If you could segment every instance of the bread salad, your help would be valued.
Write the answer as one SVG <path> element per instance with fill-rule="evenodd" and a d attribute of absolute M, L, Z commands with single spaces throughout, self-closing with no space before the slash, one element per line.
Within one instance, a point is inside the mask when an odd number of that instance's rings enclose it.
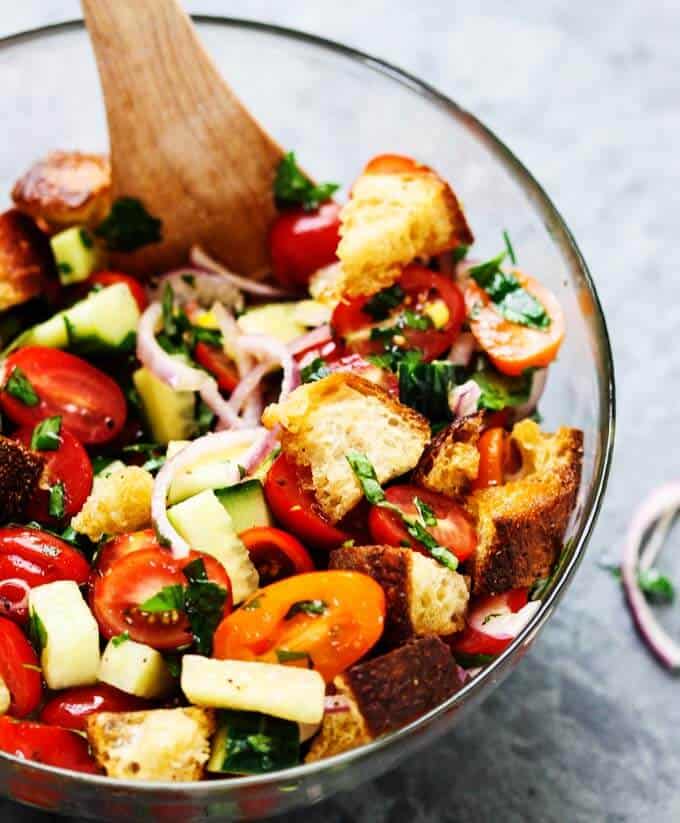
<path fill-rule="evenodd" d="M 129 780 L 190 781 L 267 773 L 339 754 L 405 726 L 445 701 L 507 648 L 536 612 L 559 566 L 581 475 L 582 433 L 571 428 L 542 432 L 536 407 L 566 331 L 557 297 L 519 267 L 509 236 L 499 230 L 497 257 L 472 258 L 473 236 L 455 193 L 435 171 L 409 158 L 388 154 L 371 159 L 340 206 L 334 184 L 314 184 L 301 172 L 292 153 L 285 155 L 272 182 L 278 213 L 270 234 L 271 271 L 258 278 L 235 273 L 203 248 L 190 249 L 185 267 L 141 281 L 125 273 L 126 254 L 161 239 L 164 225 L 135 198 L 112 199 L 107 157 L 58 151 L 30 168 L 13 187 L 14 207 L 0 216 L 0 410 L 0 751 L 48 765 Z"/>

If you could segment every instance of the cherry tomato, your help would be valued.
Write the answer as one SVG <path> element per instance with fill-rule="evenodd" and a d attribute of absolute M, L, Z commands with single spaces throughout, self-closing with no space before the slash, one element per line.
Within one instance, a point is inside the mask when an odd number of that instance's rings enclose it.
<path fill-rule="evenodd" d="M 18 526 L 0 527 L 0 580 L 15 578 L 22 580 L 32 587 L 60 580 L 71 580 L 83 586 L 89 578 L 90 567 L 83 555 L 74 547 L 52 534 L 38 529 Z"/>
<path fill-rule="evenodd" d="M 314 571 L 315 567 L 309 552 L 295 537 L 279 529 L 271 527 L 255 527 L 242 532 L 239 536 L 248 550 L 252 561 L 260 574 L 260 584 L 265 585 L 293 575 Z"/>
<path fill-rule="evenodd" d="M 505 593 L 483 597 L 475 602 L 468 617 L 468 624 L 464 630 L 449 640 L 453 653 L 467 656 L 480 655 L 497 656 L 507 648 L 517 634 L 494 629 L 493 622 L 495 617 L 505 617 L 518 612 L 528 603 L 528 589 L 517 589 Z"/>
<path fill-rule="evenodd" d="M 80 735 L 73 731 L 31 722 L 19 722 L 3 716 L 0 720 L 0 750 L 19 758 L 74 771 L 96 774 L 100 771 L 90 754 L 87 741 Z"/>
<path fill-rule="evenodd" d="M 95 562 L 95 571 L 100 576 L 106 574 L 117 560 L 131 553 L 147 549 L 153 549 L 162 550 L 153 529 L 146 529 L 140 531 L 119 535 L 108 540 L 99 550 Z"/>
<path fill-rule="evenodd" d="M 74 688 L 59 693 L 46 703 L 40 714 L 40 721 L 48 725 L 79 731 L 85 731 L 87 717 L 97 712 L 119 712 L 140 711 L 149 707 L 148 701 L 125 693 L 106 684 L 101 683 L 96 685 Z"/>
<path fill-rule="evenodd" d="M 483 432 L 480 438 L 478 446 L 480 457 L 478 474 L 472 485 L 473 490 L 478 490 L 502 485 L 504 481 L 504 467 L 506 432 L 501 428 L 490 428 Z"/>
<path fill-rule="evenodd" d="M 0 394 L 0 404 L 3 410 L 12 421 L 20 425 L 33 427 L 45 418 L 58 415 L 62 417 L 62 426 L 85 444 L 101 444 L 114 438 L 124 426 L 127 410 L 125 398 L 120 388 L 111 378 L 82 359 L 61 350 L 35 346 L 30 346 L 12 353 L 4 363 L 4 387 Z M 17 367 L 29 381 L 39 399 L 36 405 L 27 405 L 20 399 L 8 393 L 5 383 Z"/>
<path fill-rule="evenodd" d="M 50 486 L 60 482 L 64 489 L 64 518 L 70 518 L 80 511 L 92 488 L 93 472 L 90 458 L 81 443 L 68 431 L 62 429 L 59 435 L 59 447 L 54 450 L 36 450 L 46 460 L 44 478 Z M 26 508 L 26 519 L 44 522 L 51 522 L 55 520 L 48 512 L 50 494 L 47 489 L 38 488 Z M 13 436 L 27 447 L 31 447 L 33 428 L 25 426 Z"/>
<path fill-rule="evenodd" d="M 187 616 L 176 610 L 153 613 L 142 612 L 139 607 L 167 586 L 186 585 L 187 581 L 182 569 L 199 557 L 204 561 L 208 579 L 226 590 L 225 614 L 231 609 L 231 589 L 229 579 L 222 565 L 210 556 L 193 552 L 187 558 L 176 559 L 168 552 L 152 548 L 130 553 L 117 559 L 105 575 L 95 579 L 91 594 L 91 606 L 103 636 L 108 639 L 127 631 L 132 640 L 163 650 L 174 649 L 189 645 L 192 639 Z"/>
<path fill-rule="evenodd" d="M 28 621 L 28 593 L 27 584 L 22 580 L 16 578 L 0 580 L 0 616 L 7 618 L 23 626 Z"/>
<path fill-rule="evenodd" d="M 414 500 L 418 498 L 431 508 L 437 520 L 437 525 L 428 527 L 428 531 L 436 538 L 441 545 L 455 554 L 459 561 L 463 562 L 475 551 L 477 540 L 475 528 L 467 512 L 452 500 L 446 496 L 411 485 L 397 485 L 386 489 L 385 496 L 388 502 L 396 506 L 407 516 L 417 516 L 418 512 Z M 425 547 L 409 535 L 399 514 L 379 506 L 372 506 L 369 516 L 369 526 L 373 540 L 378 544 L 397 546 L 409 545 L 429 555 Z"/>
<path fill-rule="evenodd" d="M 194 349 L 194 356 L 197 362 L 211 374 L 216 379 L 219 389 L 230 394 L 239 383 L 239 376 L 233 363 L 219 347 L 200 341 L 196 345 Z"/>
<path fill-rule="evenodd" d="M 368 652 L 381 637 L 385 616 L 385 597 L 382 588 L 370 577 L 353 571 L 325 571 L 297 575 L 272 584 L 258 591 L 240 608 L 223 620 L 214 637 L 214 656 L 223 659 L 258 660 L 266 662 L 290 663 L 299 666 L 312 666 L 329 682 Z"/>
<path fill-rule="evenodd" d="M 269 243 L 273 272 L 278 281 L 286 287 L 305 287 L 313 273 L 336 260 L 336 250 L 339 242 L 340 206 L 330 201 L 323 204 L 315 211 L 309 212 L 299 209 L 284 210 L 276 219 L 270 232 Z"/>
<path fill-rule="evenodd" d="M 496 368 L 503 373 L 512 376 L 519 376 L 527 369 L 547 366 L 557 355 L 565 334 L 565 322 L 562 310 L 555 296 L 535 279 L 517 270 L 513 273 L 525 289 L 538 299 L 550 317 L 550 326 L 544 330 L 532 328 L 507 320 L 497 310 L 486 292 L 471 280 L 466 287 L 465 296 L 471 331 Z"/>
<path fill-rule="evenodd" d="M 371 332 L 378 327 L 390 327 L 405 308 L 424 318 L 423 310 L 426 305 L 438 300 L 445 304 L 447 318 L 443 326 L 437 328 L 415 329 L 405 325 L 399 334 L 408 348 L 421 350 L 424 360 L 431 361 L 448 351 L 459 332 L 465 316 L 465 301 L 459 288 L 450 279 L 419 265 L 413 264 L 405 268 L 398 282 L 405 294 L 404 303 L 392 313 L 392 317 L 377 322 L 363 309 L 371 298 L 359 297 L 340 302 L 335 309 L 331 321 L 331 325 L 335 333 L 343 338 L 348 349 L 362 354 L 379 353 L 384 350 L 385 339 L 371 339 Z"/>
<path fill-rule="evenodd" d="M 11 698 L 9 713 L 16 717 L 24 717 L 33 712 L 39 705 L 42 695 L 42 678 L 36 653 L 21 629 L 15 623 L 0 617 L 0 677 L 9 691 Z"/>
<path fill-rule="evenodd" d="M 111 271 L 104 271 L 93 274 L 87 281 L 87 285 L 91 287 L 99 284 L 104 287 L 120 283 L 127 285 L 138 306 L 140 312 L 142 312 L 148 307 L 148 299 L 144 288 L 140 281 L 133 277 L 122 273 Z"/>
<path fill-rule="evenodd" d="M 330 549 L 338 546 L 350 538 L 350 535 L 330 523 L 321 511 L 311 490 L 305 487 L 303 470 L 298 467 L 282 453 L 274 462 L 266 477 L 264 489 L 267 502 L 277 520 L 289 531 L 311 546 Z"/>

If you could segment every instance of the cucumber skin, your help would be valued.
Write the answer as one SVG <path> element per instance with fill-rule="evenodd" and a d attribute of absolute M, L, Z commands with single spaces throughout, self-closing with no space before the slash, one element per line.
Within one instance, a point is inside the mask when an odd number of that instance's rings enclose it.
<path fill-rule="evenodd" d="M 207 767 L 209 771 L 248 775 L 262 774 L 297 765 L 300 761 L 300 737 L 298 723 L 257 713 L 222 710 L 218 714 L 218 731 L 214 739 L 212 756 Z M 256 736 L 268 747 L 267 751 L 259 750 L 248 742 Z"/>
<path fill-rule="evenodd" d="M 267 505 L 261 480 L 252 478 L 222 489 L 215 490 L 215 494 L 232 519 L 237 535 L 250 528 L 269 526 L 273 525 L 273 519 Z"/>

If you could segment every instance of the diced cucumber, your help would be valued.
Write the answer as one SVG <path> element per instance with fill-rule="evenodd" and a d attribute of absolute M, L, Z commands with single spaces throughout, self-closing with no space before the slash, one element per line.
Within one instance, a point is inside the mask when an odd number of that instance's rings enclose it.
<path fill-rule="evenodd" d="M 307 299 L 295 303 L 294 318 L 295 321 L 306 327 L 315 327 L 330 322 L 332 314 L 332 309 L 329 305 L 313 299 Z"/>
<path fill-rule="evenodd" d="M 115 350 L 126 351 L 133 348 L 140 315 L 138 307 L 128 287 L 123 283 L 117 283 L 91 294 L 68 309 L 56 314 L 48 320 L 28 330 L 13 342 L 8 351 L 24 346 L 32 345 L 56 348 L 68 348 L 85 354 Z"/>
<path fill-rule="evenodd" d="M 299 322 L 295 316 L 297 303 L 270 303 L 247 310 L 239 317 L 237 322 L 243 332 L 249 334 L 265 334 L 287 344 L 307 331 L 306 326 Z"/>
<path fill-rule="evenodd" d="M 239 534 L 249 528 L 265 526 L 271 526 L 273 521 L 264 496 L 262 483 L 257 479 L 249 479 L 241 482 L 215 491 L 216 496 L 231 518 L 235 532 Z"/>
<path fill-rule="evenodd" d="M 196 425 L 194 413 L 195 405 L 195 393 L 190 391 L 175 391 L 143 366 L 133 373 L 133 381 L 141 400 L 144 415 L 154 441 L 160 444 L 166 444 L 173 440 L 186 440 L 194 434 Z"/>
<path fill-rule="evenodd" d="M 205 490 L 218 489 L 233 481 L 236 464 L 232 461 L 217 461 L 213 462 L 200 463 L 187 469 L 176 477 L 171 484 L 168 495 L 168 503 L 172 505 L 196 495 Z"/>
<path fill-rule="evenodd" d="M 218 730 L 213 740 L 211 757 L 206 767 L 209 771 L 236 774 L 261 774 L 297 765 L 300 760 L 300 737 L 298 724 L 290 721 L 252 712 L 221 711 L 218 716 Z"/>
<path fill-rule="evenodd" d="M 160 652 L 146 645 L 127 639 L 112 639 L 108 644 L 103 654 L 98 676 L 99 681 L 107 684 L 127 693 L 143 698 L 152 699 L 164 697 L 173 690 L 175 682 Z"/>
<path fill-rule="evenodd" d="M 69 285 L 86 280 L 99 266 L 101 261 L 101 255 L 90 232 L 84 227 L 76 226 L 53 235 L 50 241 L 62 285 Z"/>
<path fill-rule="evenodd" d="M 97 624 L 76 583 L 72 581 L 58 581 L 33 588 L 29 595 L 29 607 L 32 618 L 40 627 L 39 633 L 41 641 L 41 664 L 44 678 L 50 689 L 56 690 L 77 686 L 96 684 L 100 662 L 99 633 Z"/>
<path fill-rule="evenodd" d="M 207 553 L 219 560 L 225 568 L 230 578 L 234 603 L 240 603 L 258 588 L 259 576 L 246 548 L 236 534 L 231 518 L 212 490 L 206 490 L 171 507 L 167 513 L 172 525 L 193 549 Z"/>
<path fill-rule="evenodd" d="M 188 700 L 195 705 L 208 708 L 212 707 L 257 712 L 299 723 L 320 723 L 324 712 L 325 683 L 320 673 L 314 670 L 292 666 L 251 661 L 223 660 L 210 659 L 196 655 L 185 655 L 182 660 L 181 687 Z"/>

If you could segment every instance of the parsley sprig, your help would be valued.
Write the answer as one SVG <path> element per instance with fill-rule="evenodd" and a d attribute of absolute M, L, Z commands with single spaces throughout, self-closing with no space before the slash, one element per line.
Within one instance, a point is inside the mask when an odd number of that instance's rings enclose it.
<path fill-rule="evenodd" d="M 291 151 L 284 155 L 277 169 L 274 185 L 274 194 L 278 205 L 282 207 L 291 206 L 302 206 L 304 210 L 311 211 L 330 198 L 340 186 L 334 183 L 324 183 L 316 185 L 309 180 L 299 168 L 296 160 L 295 153 Z"/>
<path fill-rule="evenodd" d="M 94 231 L 95 235 L 103 240 L 105 245 L 108 250 L 128 253 L 150 244 L 158 242 L 162 239 L 162 221 L 150 215 L 140 200 L 130 197 L 121 197 L 113 203 L 109 214 Z"/>
<path fill-rule="evenodd" d="M 35 426 L 31 438 L 31 449 L 35 450 L 52 451 L 57 450 L 61 442 L 60 437 L 62 416 L 54 416 L 43 420 Z"/>

